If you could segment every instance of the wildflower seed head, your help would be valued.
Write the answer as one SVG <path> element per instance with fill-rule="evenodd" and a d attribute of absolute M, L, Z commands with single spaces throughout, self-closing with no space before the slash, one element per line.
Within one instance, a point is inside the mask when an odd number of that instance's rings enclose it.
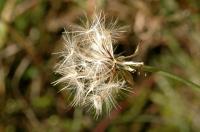
<path fill-rule="evenodd" d="M 118 96 L 120 91 L 129 91 L 128 84 L 124 78 L 123 71 L 135 72 L 137 67 L 141 67 L 144 63 L 140 62 L 127 61 L 121 57 L 115 57 L 113 49 L 113 45 L 117 36 L 118 38 L 123 31 L 122 28 L 117 27 L 117 21 L 113 21 L 106 24 L 105 17 L 102 12 L 94 15 L 91 20 L 87 20 L 84 25 L 80 26 L 75 26 L 70 29 L 70 31 L 64 30 L 63 37 L 65 42 L 63 51 L 59 53 L 61 58 L 56 67 L 56 72 L 62 76 L 54 84 L 63 83 L 64 87 L 60 90 L 68 90 L 72 94 L 73 98 L 71 104 L 73 106 L 89 107 L 89 111 L 94 109 L 96 116 L 101 115 L 104 108 L 109 114 L 111 109 L 117 105 L 116 100 L 116 96 Z"/>

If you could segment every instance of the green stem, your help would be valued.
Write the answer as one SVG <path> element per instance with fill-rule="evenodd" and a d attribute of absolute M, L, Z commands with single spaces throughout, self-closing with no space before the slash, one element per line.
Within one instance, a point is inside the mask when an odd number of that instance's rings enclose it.
<path fill-rule="evenodd" d="M 197 84 L 183 78 L 178 76 L 166 71 L 162 70 L 162 69 L 151 66 L 144 65 L 143 68 L 144 71 L 148 72 L 157 73 L 164 76 L 180 82 L 186 84 L 186 85 L 194 87 L 200 90 L 200 85 Z"/>

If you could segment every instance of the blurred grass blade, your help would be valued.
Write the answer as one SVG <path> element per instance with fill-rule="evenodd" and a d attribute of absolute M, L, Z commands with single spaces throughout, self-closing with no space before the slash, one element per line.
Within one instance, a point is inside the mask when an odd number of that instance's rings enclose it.
<path fill-rule="evenodd" d="M 145 65 L 144 67 L 143 65 L 143 70 L 147 72 L 157 73 L 164 76 L 180 82 L 186 84 L 186 85 L 194 87 L 200 90 L 200 85 L 197 84 L 183 78 L 169 72 L 162 70 L 162 69 L 151 66 L 149 66 Z"/>

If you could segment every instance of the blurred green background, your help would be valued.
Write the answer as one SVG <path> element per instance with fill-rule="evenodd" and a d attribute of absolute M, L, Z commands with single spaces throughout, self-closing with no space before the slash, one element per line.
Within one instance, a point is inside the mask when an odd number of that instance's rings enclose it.
<path fill-rule="evenodd" d="M 136 94 L 131 94 L 118 103 L 120 108 L 111 112 L 109 116 L 105 115 L 96 120 L 89 114 L 79 109 L 75 109 L 68 106 L 67 93 L 58 93 L 61 86 L 54 86 L 50 83 L 56 80 L 59 77 L 53 73 L 53 69 L 58 57 L 51 54 L 62 50 L 63 42 L 62 36 L 63 28 L 71 24 L 78 23 L 81 17 L 86 13 L 90 16 L 96 9 L 103 10 L 108 17 L 118 18 L 121 25 L 129 25 L 129 30 L 117 43 L 119 51 L 122 51 L 124 55 L 128 55 L 134 52 L 136 45 L 140 42 L 140 47 L 139 54 L 136 60 L 143 60 L 145 64 L 158 67 L 196 83 L 200 84 L 200 0 L 93 0 L 0 0 L 0 132 L 23 132 L 30 131 L 47 132 L 101 131 L 116 132 L 188 132 L 200 132 L 200 91 L 175 81 L 156 74 L 144 73 L 140 75 L 134 75 L 135 85 L 133 90 Z"/>

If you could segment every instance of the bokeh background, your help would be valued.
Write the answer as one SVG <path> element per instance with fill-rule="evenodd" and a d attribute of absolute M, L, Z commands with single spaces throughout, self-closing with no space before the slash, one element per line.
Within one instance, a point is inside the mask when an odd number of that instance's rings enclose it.
<path fill-rule="evenodd" d="M 118 47 L 116 52 L 121 52 L 125 55 L 129 55 L 134 52 L 136 45 L 140 44 L 138 57 L 133 60 L 142 60 L 147 65 L 155 66 L 163 69 L 199 84 L 200 84 L 200 0 L 94 0 L 0 0 L 0 132 L 23 132 L 30 131 L 47 132 L 101 131 L 116 132 L 128 131 L 137 132 L 200 132 L 200 90 L 187 86 L 176 81 L 164 77 L 155 73 L 144 72 L 139 75 L 132 75 L 135 82 L 133 89 L 134 93 L 129 95 L 119 102 L 120 108 L 113 110 L 109 115 L 105 115 L 96 120 L 92 116 L 83 110 L 71 108 L 65 92 L 58 93 L 61 86 L 54 86 L 50 84 L 60 76 L 54 74 L 53 71 L 55 64 L 58 60 L 57 56 L 51 54 L 61 50 L 63 45 L 62 33 L 65 27 L 71 24 L 78 24 L 81 18 L 87 13 L 90 17 L 95 10 L 103 10 L 108 18 L 118 18 L 120 25 L 130 25 L 126 32 L 117 42 Z"/>

